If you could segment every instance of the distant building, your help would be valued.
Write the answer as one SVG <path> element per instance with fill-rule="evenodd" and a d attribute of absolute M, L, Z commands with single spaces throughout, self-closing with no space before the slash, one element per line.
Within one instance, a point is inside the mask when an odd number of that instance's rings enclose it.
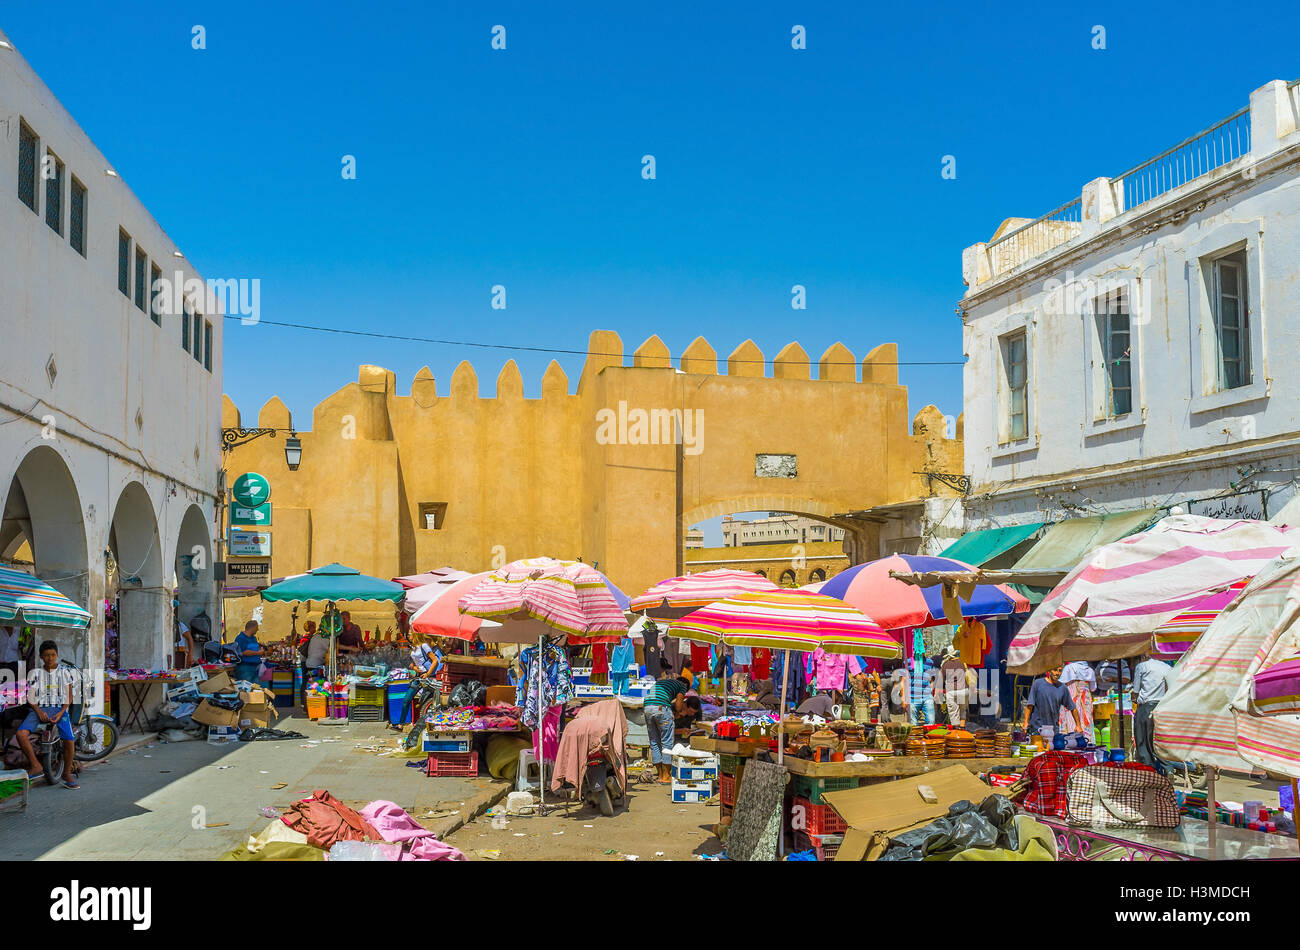
<path fill-rule="evenodd" d="M 692 528 L 685 532 L 683 546 L 686 549 L 702 549 L 704 546 L 704 531 Z"/>
<path fill-rule="evenodd" d="M 119 667 L 160 669 L 172 663 L 172 594 L 177 592 L 184 621 L 202 611 L 217 620 L 212 541 L 221 457 L 219 438 L 222 360 L 222 317 L 208 307 L 202 280 L 177 246 L 4 34 L 0 37 L 0 206 L 0 483 L 0 561 L 23 565 L 92 613 L 90 630 L 50 630 L 64 658 L 84 669 L 105 665 L 104 600 L 119 608 Z M 162 277 L 177 293 L 162 297 Z M 172 303 L 183 298 L 183 318 Z"/>
<path fill-rule="evenodd" d="M 752 520 L 740 520 L 729 517 L 724 518 L 722 522 L 723 545 L 729 547 L 784 543 L 802 544 L 831 541 L 844 541 L 844 529 L 826 524 L 803 516 L 778 512 L 769 512 L 769 517 Z"/>
<path fill-rule="evenodd" d="M 1178 506 L 1193 514 L 1235 518 L 1272 516 L 1292 496 L 1300 458 L 1300 377 L 1289 371 L 1300 363 L 1300 288 L 1296 250 L 1300 243 L 1300 85 L 1275 80 L 1252 92 L 1247 105 L 1181 144 L 1117 176 L 1089 181 L 1077 197 L 1039 219 L 1008 218 L 987 243 L 972 245 L 963 253 L 964 437 L 971 492 L 964 502 L 969 530 L 1149 510 L 1154 516 Z"/>

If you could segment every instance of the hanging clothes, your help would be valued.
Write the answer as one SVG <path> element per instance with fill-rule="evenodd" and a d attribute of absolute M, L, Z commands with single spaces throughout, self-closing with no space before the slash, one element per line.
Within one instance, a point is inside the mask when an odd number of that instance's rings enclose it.
<path fill-rule="evenodd" d="M 610 671 L 610 666 L 606 644 L 598 643 L 591 646 L 592 658 L 592 664 L 589 682 L 593 685 L 607 685 Z"/>
<path fill-rule="evenodd" d="M 548 640 L 545 644 L 542 658 L 541 695 L 538 690 L 537 647 L 525 648 L 519 655 L 521 679 L 516 688 L 516 703 L 521 709 L 520 721 L 527 728 L 536 729 L 543 716 L 543 711 L 553 706 L 562 705 L 574 696 L 571 670 L 563 649 Z"/>
<path fill-rule="evenodd" d="M 848 672 L 857 673 L 863 668 L 856 657 L 839 654 L 831 654 L 818 647 L 815 651 L 807 655 L 806 672 L 806 682 L 810 685 L 815 685 L 817 691 L 844 690 Z"/>
<path fill-rule="evenodd" d="M 763 680 L 770 679 L 772 675 L 771 671 L 772 651 L 768 649 L 755 648 L 752 653 L 751 670 L 751 680 Z"/>
<path fill-rule="evenodd" d="M 663 656 L 659 641 L 659 628 L 651 621 L 642 626 L 643 652 L 647 675 L 655 679 L 659 679 L 663 668 Z"/>
<path fill-rule="evenodd" d="M 692 668 L 696 676 L 709 676 L 710 664 L 710 647 L 706 644 L 700 644 L 690 641 L 690 653 Z"/>
<path fill-rule="evenodd" d="M 534 757 L 539 763 L 545 761 L 555 761 L 558 752 L 560 727 L 564 705 L 555 705 L 548 709 L 542 719 L 540 726 L 533 729 L 533 745 Z"/>
<path fill-rule="evenodd" d="M 663 642 L 661 653 L 664 673 L 671 676 L 681 672 L 681 640 L 674 636 L 665 636 Z"/>
<path fill-rule="evenodd" d="M 732 657 L 734 665 L 741 667 L 750 667 L 752 664 L 752 648 L 744 646 L 737 646 L 732 649 Z"/>
<path fill-rule="evenodd" d="M 609 662 L 610 680 L 615 695 L 623 695 L 629 692 L 632 672 L 636 665 L 635 646 L 631 638 L 624 638 L 611 649 Z"/>

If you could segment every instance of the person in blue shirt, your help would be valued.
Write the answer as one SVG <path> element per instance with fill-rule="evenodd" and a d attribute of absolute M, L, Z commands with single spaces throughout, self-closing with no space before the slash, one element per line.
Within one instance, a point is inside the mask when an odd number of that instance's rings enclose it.
<path fill-rule="evenodd" d="M 410 652 L 412 668 L 422 675 L 433 675 L 441 670 L 443 663 L 443 653 L 428 643 L 420 643 L 413 646 Z"/>
<path fill-rule="evenodd" d="M 1062 668 L 1058 667 L 1047 671 L 1044 675 L 1033 682 L 1029 695 L 1024 705 L 1023 728 L 1031 736 L 1038 734 L 1041 728 L 1049 726 L 1055 730 L 1058 724 L 1062 707 L 1074 713 L 1076 707 L 1067 687 L 1060 682 Z M 1076 716 L 1074 724 L 1077 732 L 1078 724 Z"/>
<path fill-rule="evenodd" d="M 263 650 L 256 637 L 260 626 L 256 621 L 251 620 L 246 623 L 243 632 L 236 637 L 235 644 L 235 649 L 240 659 L 235 670 L 235 680 L 245 680 L 256 683 Z"/>

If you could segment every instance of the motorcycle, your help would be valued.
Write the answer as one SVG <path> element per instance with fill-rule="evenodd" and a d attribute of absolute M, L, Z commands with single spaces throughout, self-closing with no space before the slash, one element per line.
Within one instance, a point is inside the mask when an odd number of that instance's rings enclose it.
<path fill-rule="evenodd" d="M 598 809 L 603 816 L 610 817 L 614 814 L 614 802 L 624 799 L 624 790 L 618 781 L 618 772 L 611 744 L 604 744 L 599 751 L 588 756 L 586 770 L 584 774 L 581 793 L 584 801 Z"/>
<path fill-rule="evenodd" d="M 69 708 L 68 714 L 73 725 L 74 741 L 74 756 L 76 761 L 97 761 L 112 753 L 119 739 L 118 726 L 111 717 L 84 713 L 84 707 L 75 705 Z M 44 724 L 31 734 L 31 739 L 47 783 L 51 785 L 59 784 L 62 780 L 64 764 L 64 747 L 56 724 Z"/>
<path fill-rule="evenodd" d="M 425 727 L 425 720 L 430 710 L 437 707 L 441 701 L 442 682 L 439 678 L 432 676 L 420 676 L 412 682 L 407 701 L 411 704 L 413 711 L 412 728 L 401 741 L 402 750 L 409 751 L 419 748 Z"/>

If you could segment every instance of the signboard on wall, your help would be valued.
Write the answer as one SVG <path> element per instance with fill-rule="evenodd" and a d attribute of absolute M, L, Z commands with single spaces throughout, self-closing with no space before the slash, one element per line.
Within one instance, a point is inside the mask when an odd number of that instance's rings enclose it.
<path fill-rule="evenodd" d="M 269 532 L 264 532 L 231 529 L 229 539 L 229 552 L 232 556 L 243 557 L 271 557 L 271 536 Z"/>
<path fill-rule="evenodd" d="M 271 566 L 269 558 L 262 560 L 251 560 L 231 561 L 226 563 L 226 588 L 259 588 L 269 586 L 271 577 L 270 570 Z"/>
<path fill-rule="evenodd" d="M 268 480 L 261 474 L 253 472 L 241 474 L 232 485 L 232 495 L 235 502 L 247 507 L 253 507 L 266 503 L 270 496 L 270 488 Z"/>
<path fill-rule="evenodd" d="M 1192 500 L 1188 501 L 1186 506 L 1189 514 L 1222 519 L 1259 520 L 1268 520 L 1268 491 L 1260 489 L 1212 498 Z"/>
<path fill-rule="evenodd" d="M 269 527 L 271 523 L 271 503 L 266 503 L 254 506 L 247 506 L 236 502 L 231 505 L 230 525 L 234 526 L 249 527 Z"/>

